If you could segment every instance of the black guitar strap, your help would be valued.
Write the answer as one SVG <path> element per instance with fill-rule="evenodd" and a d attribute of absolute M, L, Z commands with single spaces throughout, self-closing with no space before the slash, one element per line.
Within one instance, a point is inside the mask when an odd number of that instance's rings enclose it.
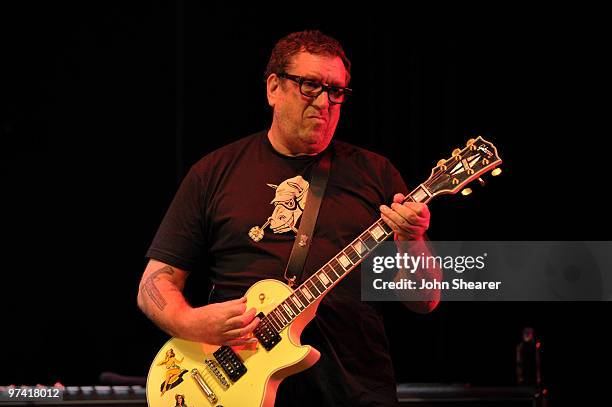
<path fill-rule="evenodd" d="M 312 239 L 313 233 L 320 207 L 326 188 L 329 176 L 331 164 L 331 148 L 328 148 L 314 168 L 307 196 L 307 200 L 296 237 L 285 272 L 284 276 L 289 286 L 293 287 L 297 281 L 301 280 L 303 269 Z"/>

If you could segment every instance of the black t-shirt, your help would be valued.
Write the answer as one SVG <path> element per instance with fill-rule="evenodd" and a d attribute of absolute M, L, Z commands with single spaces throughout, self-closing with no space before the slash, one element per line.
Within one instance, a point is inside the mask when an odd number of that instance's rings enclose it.
<path fill-rule="evenodd" d="M 307 196 L 311 170 L 321 156 L 285 157 L 273 149 L 264 131 L 235 142 L 209 154 L 196 163 L 183 181 L 148 251 L 146 256 L 192 272 L 206 272 L 215 286 L 211 302 L 218 302 L 241 297 L 254 282 L 268 278 L 284 281 L 283 276 Z M 312 345 L 321 352 L 321 358 L 314 366 L 283 381 L 277 392 L 276 406 L 396 406 L 396 387 L 380 310 L 373 304 L 360 301 L 360 270 L 356 268 L 328 293 L 319 306 L 316 316 L 302 334 L 302 343 Z M 380 217 L 378 206 L 391 203 L 394 192 L 408 193 L 399 173 L 386 158 L 343 142 L 333 141 L 329 147 L 332 151 L 331 171 L 301 281 L 322 266 Z M 249 237 L 249 230 L 258 225 L 265 233 L 258 243 Z"/>

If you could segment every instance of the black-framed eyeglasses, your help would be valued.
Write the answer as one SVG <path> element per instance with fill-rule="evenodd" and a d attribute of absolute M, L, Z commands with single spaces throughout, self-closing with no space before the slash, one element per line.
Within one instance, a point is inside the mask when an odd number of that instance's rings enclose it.
<path fill-rule="evenodd" d="M 279 77 L 290 80 L 299 84 L 301 94 L 307 97 L 314 98 L 318 97 L 323 91 L 327 92 L 329 102 L 333 104 L 341 104 L 345 102 L 348 96 L 352 95 L 352 89 L 345 87 L 341 87 L 329 85 L 299 76 L 282 72 L 277 74 Z"/>

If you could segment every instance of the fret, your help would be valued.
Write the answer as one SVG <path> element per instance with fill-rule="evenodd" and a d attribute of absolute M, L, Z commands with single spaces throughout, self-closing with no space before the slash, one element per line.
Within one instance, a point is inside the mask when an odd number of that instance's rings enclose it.
<path fill-rule="evenodd" d="M 360 258 L 359 254 L 355 251 L 351 245 L 349 245 L 344 251 L 344 252 L 353 264 L 357 264 L 360 260 Z"/>
<path fill-rule="evenodd" d="M 272 313 L 271 313 L 267 315 L 266 318 L 269 322 L 277 331 L 281 329 L 281 324 L 274 318 L 274 314 Z"/>
<path fill-rule="evenodd" d="M 293 304 L 293 302 L 289 300 L 289 298 L 285 300 L 285 301 L 290 308 L 292 312 L 296 315 L 299 314 L 299 308 Z"/>
<path fill-rule="evenodd" d="M 317 275 L 320 281 L 323 283 L 325 289 L 326 288 L 332 283 L 331 281 L 322 270 L 319 274 L 318 272 Z"/>
<path fill-rule="evenodd" d="M 422 184 L 413 191 L 408 195 L 413 202 L 423 202 L 427 201 L 428 198 L 431 197 L 431 194 L 427 188 Z"/>
<path fill-rule="evenodd" d="M 286 308 L 286 304 L 282 303 L 278 306 L 278 307 L 280 311 L 285 318 L 288 325 L 293 319 L 291 314 Z"/>
<path fill-rule="evenodd" d="M 273 309 L 269 314 L 269 316 L 272 316 L 275 322 L 281 327 L 283 326 L 283 321 L 281 320 L 277 314 L 277 310 L 275 309 Z"/>
<path fill-rule="evenodd" d="M 360 236 L 360 239 L 367 247 L 370 250 L 374 249 L 377 245 L 377 242 L 367 230 L 363 235 Z"/>
<path fill-rule="evenodd" d="M 281 303 L 281 304 L 283 308 L 287 313 L 290 319 L 289 323 L 293 319 L 294 313 L 286 302 Z"/>
<path fill-rule="evenodd" d="M 333 282 L 337 281 L 340 276 L 336 274 L 336 273 L 328 264 L 323 267 L 323 268 L 326 274 Z"/>
<path fill-rule="evenodd" d="M 279 322 L 282 327 L 286 326 L 287 322 L 280 309 L 280 308 L 276 307 L 274 311 L 276 317 L 279 321 Z"/>
<path fill-rule="evenodd" d="M 318 290 L 318 289 L 312 280 L 312 278 L 311 278 L 306 281 L 306 284 L 308 288 L 308 289 L 313 295 L 316 299 L 320 294 L 322 292 Z"/>
<path fill-rule="evenodd" d="M 304 295 L 310 304 L 310 300 L 314 297 L 307 287 L 306 288 L 306 284 L 303 284 L 303 288 L 301 290 Z"/>
<path fill-rule="evenodd" d="M 346 271 L 340 264 L 336 259 L 332 259 L 329 264 L 339 276 L 342 276 Z"/>
<path fill-rule="evenodd" d="M 325 286 L 320 280 L 316 274 L 315 274 L 312 279 L 315 286 L 320 293 L 323 293 L 325 290 Z"/>
<path fill-rule="evenodd" d="M 383 221 L 385 220 L 380 219 L 377 223 L 384 231 L 387 234 L 385 235 L 389 235 L 393 233 L 393 229 L 388 225 Z"/>
<path fill-rule="evenodd" d="M 286 325 L 289 321 L 289 320 L 288 316 L 286 316 L 282 308 L 282 307 L 278 306 L 275 310 L 277 314 L 280 318 L 283 323 L 283 325 Z"/>
<path fill-rule="evenodd" d="M 366 245 L 359 239 L 358 239 L 353 243 L 351 245 L 358 255 L 362 258 L 368 253 L 368 249 Z"/>
<path fill-rule="evenodd" d="M 273 321 L 273 325 L 280 331 L 284 326 L 283 322 L 279 319 L 277 315 L 273 313 L 270 313 L 272 314 L 268 314 L 272 317 L 271 320 Z"/>
<path fill-rule="evenodd" d="M 309 305 L 310 303 L 310 301 L 305 297 L 307 297 L 306 290 L 307 292 L 306 288 L 302 287 L 301 287 L 296 291 L 296 295 L 299 299 L 305 306 L 305 307 Z"/>
<path fill-rule="evenodd" d="M 383 240 L 386 236 L 384 229 L 377 223 L 376 223 L 367 231 L 369 231 L 376 241 L 377 243 Z"/>
<path fill-rule="evenodd" d="M 410 194 L 406 196 L 405 202 L 407 201 L 418 202 L 416 198 L 417 198 L 418 194 L 419 196 L 418 190 L 416 190 L 410 193 Z"/>
<path fill-rule="evenodd" d="M 297 297 L 297 295 L 296 295 L 289 297 L 294 304 L 298 310 L 298 312 L 302 310 L 302 309 L 306 307 L 301 303 Z"/>
<path fill-rule="evenodd" d="M 336 259 L 342 266 L 345 269 L 349 269 L 352 264 L 352 263 L 348 257 L 346 255 L 342 254 L 338 256 L 337 255 Z"/>

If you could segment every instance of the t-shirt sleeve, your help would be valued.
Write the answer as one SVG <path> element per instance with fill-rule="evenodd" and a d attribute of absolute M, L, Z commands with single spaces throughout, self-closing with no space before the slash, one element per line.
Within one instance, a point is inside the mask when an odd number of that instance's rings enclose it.
<path fill-rule="evenodd" d="M 182 182 L 154 237 L 153 241 L 146 254 L 148 258 L 158 260 L 170 265 L 189 271 L 196 269 L 202 260 L 206 244 L 204 232 L 205 228 L 205 211 L 203 199 L 202 182 L 200 177 L 192 167 Z"/>

